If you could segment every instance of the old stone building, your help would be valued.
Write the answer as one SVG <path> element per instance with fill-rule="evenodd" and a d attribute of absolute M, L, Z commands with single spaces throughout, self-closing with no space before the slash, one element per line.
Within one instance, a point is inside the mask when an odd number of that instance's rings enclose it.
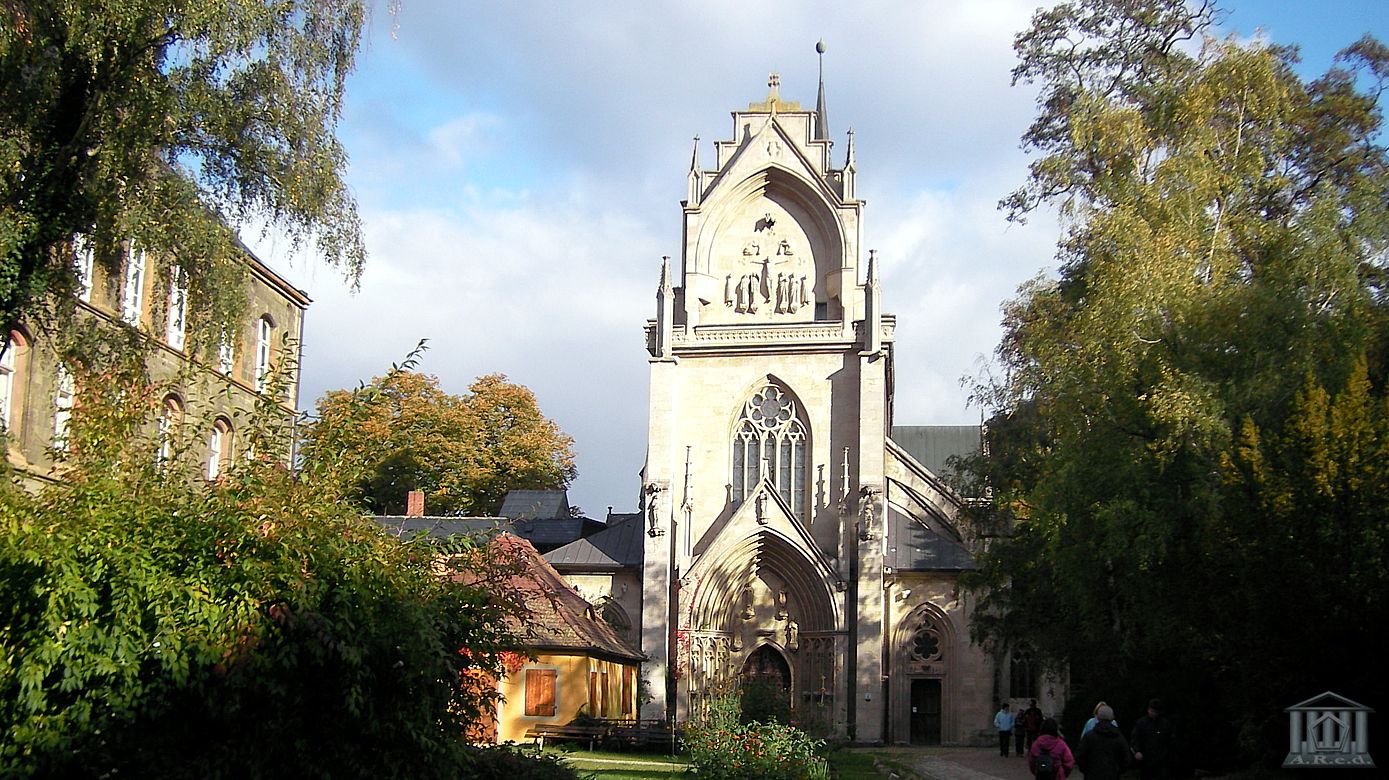
<path fill-rule="evenodd" d="M 645 325 L 650 377 L 648 452 L 642 477 L 640 633 L 651 697 L 643 716 L 688 718 L 706 695 L 733 680 L 761 677 L 779 681 L 802 719 L 860 742 L 964 743 L 986 738 L 999 699 L 1048 695 L 1018 652 L 1020 670 L 969 641 L 972 600 L 956 588 L 958 574 L 972 567 L 971 541 L 956 522 L 963 502 L 938 473 L 949 450 L 978 448 L 978 427 L 894 428 L 894 317 L 882 311 L 878 260 L 864 245 L 853 134 L 837 166 L 825 120 L 823 85 L 816 111 L 782 99 L 775 75 L 765 100 L 733 113 L 732 136 L 716 143 L 713 167 L 703 167 L 696 144 L 683 209 L 683 244 L 678 259 L 662 265 L 654 319 Z M 574 574 L 575 557 L 563 548 L 550 555 Z"/>
<path fill-rule="evenodd" d="M 234 455 L 244 450 L 240 427 L 265 391 L 272 370 L 283 369 L 275 403 L 287 417 L 294 416 L 298 401 L 300 346 L 304 314 L 311 300 L 246 249 L 246 317 L 227 331 L 223 341 L 194 338 L 187 320 L 187 291 L 177 281 L 169 263 L 128 243 L 120 247 L 119 261 L 108 265 L 95 261 L 90 248 L 79 236 L 73 243 L 73 260 L 81 281 L 74 314 L 85 328 L 134 330 L 149 348 L 146 365 L 152 380 L 168 388 L 158 421 L 161 458 L 176 445 L 197 460 L 199 476 L 216 479 Z M 0 357 L 0 419 L 8 438 L 7 458 L 23 483 L 34 486 L 61 476 L 55 456 L 62 450 L 72 410 L 81 403 L 82 389 L 45 335 L 21 328 L 10 332 L 8 346 Z"/>

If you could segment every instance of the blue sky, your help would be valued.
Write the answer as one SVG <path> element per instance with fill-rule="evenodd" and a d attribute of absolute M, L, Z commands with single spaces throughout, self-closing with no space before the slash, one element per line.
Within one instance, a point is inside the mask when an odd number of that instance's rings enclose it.
<path fill-rule="evenodd" d="M 287 253 L 273 237 L 251 242 L 260 255 L 315 299 L 306 321 L 301 402 L 308 409 L 324 390 L 350 386 L 383 372 L 423 337 L 431 341 L 422 366 L 458 394 L 478 375 L 499 371 L 535 390 L 543 410 L 576 439 L 579 475 L 570 499 L 594 516 L 634 508 L 645 451 L 647 378 L 641 326 L 652 314 L 661 255 L 679 255 L 680 208 L 694 135 L 706 166 L 712 164 L 712 143 L 730 135 L 729 112 L 765 95 L 768 72 L 781 73 L 783 97 L 813 105 L 816 87 L 815 40 L 824 38 L 828 116 L 840 163 L 845 130 L 855 129 L 867 246 L 880 250 L 885 308 L 898 316 L 896 421 L 900 424 L 978 423 L 961 378 L 978 375 L 999 337 L 1000 306 L 1025 280 L 1050 269 L 1057 226 L 1044 216 L 1025 226 L 1008 225 L 993 205 L 1023 180 L 1028 160 L 1017 141 L 1033 114 L 1032 93 L 1009 85 L 1012 36 L 1027 24 L 1036 2 L 841 2 L 559 3 L 528 0 L 500 3 L 406 0 L 395 19 L 378 9 L 353 78 L 340 133 L 351 157 L 349 179 L 361 206 L 370 254 L 360 293 L 352 294 L 335 271 Z M 1389 5 L 1362 1 L 1226 2 L 1223 33 L 1302 45 L 1304 75 L 1323 73 L 1335 52 L 1369 31 L 1389 40 Z"/>

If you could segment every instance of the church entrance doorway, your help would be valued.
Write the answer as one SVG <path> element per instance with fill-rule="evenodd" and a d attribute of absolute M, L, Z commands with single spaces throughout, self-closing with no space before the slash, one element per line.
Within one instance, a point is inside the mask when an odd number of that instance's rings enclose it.
<path fill-rule="evenodd" d="M 770 645 L 763 645 L 750 654 L 743 667 L 741 696 L 743 721 L 772 721 L 788 723 L 790 719 L 791 700 L 790 696 L 791 674 L 788 662 L 783 655 Z"/>
<path fill-rule="evenodd" d="M 934 678 L 914 678 L 911 682 L 911 695 L 910 742 L 914 745 L 939 745 L 941 741 L 941 680 Z"/>

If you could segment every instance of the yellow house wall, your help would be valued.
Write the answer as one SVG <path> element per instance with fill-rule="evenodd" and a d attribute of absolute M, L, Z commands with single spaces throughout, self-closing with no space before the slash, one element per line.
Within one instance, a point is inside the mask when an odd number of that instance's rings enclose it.
<path fill-rule="evenodd" d="M 582 655 L 539 655 L 535 660 L 529 661 L 515 673 L 504 676 L 499 684 L 500 701 L 498 705 L 498 742 L 524 742 L 526 730 L 536 726 L 568 724 L 583 713 L 611 719 L 635 718 L 636 708 L 636 677 L 639 672 L 634 664 L 634 680 L 629 701 L 625 709 L 622 700 L 622 682 L 624 665 L 610 661 L 595 659 Z M 525 716 L 525 672 L 531 669 L 556 670 L 556 701 L 555 716 Z M 589 678 L 592 671 L 600 672 L 600 679 L 606 679 L 607 709 L 597 713 L 589 711 Z"/>

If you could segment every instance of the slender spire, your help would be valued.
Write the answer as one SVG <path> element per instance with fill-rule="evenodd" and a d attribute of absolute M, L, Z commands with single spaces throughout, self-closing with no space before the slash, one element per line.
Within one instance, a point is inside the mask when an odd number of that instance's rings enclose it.
<path fill-rule="evenodd" d="M 825 42 L 821 39 L 817 43 L 815 48 L 819 57 L 819 82 L 817 102 L 816 106 L 815 139 L 828 140 L 829 138 L 823 70 L 823 56 L 826 50 Z"/>

